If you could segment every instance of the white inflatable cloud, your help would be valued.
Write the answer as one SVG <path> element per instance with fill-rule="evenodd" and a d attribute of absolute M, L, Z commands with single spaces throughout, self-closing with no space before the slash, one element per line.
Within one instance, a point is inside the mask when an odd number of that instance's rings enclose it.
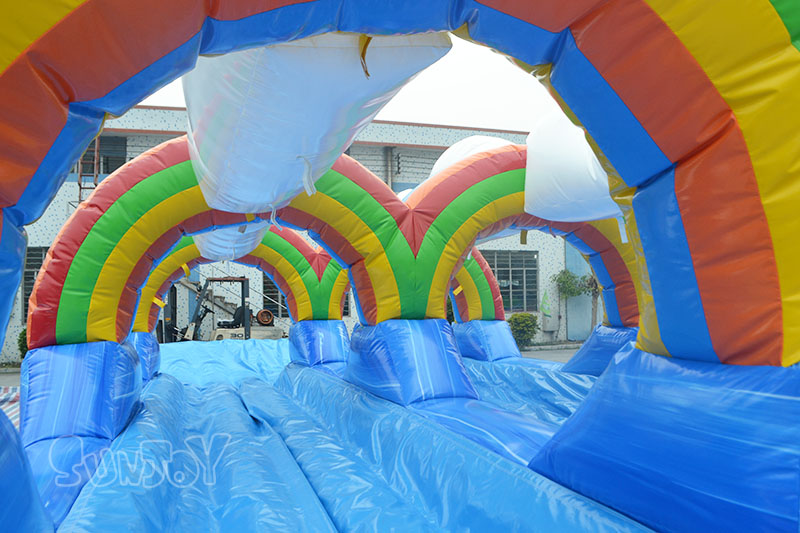
<path fill-rule="evenodd" d="M 570 122 L 563 113 L 553 111 L 542 116 L 542 120 L 533 128 L 527 138 L 527 161 L 525 191 L 525 212 L 552 221 L 573 222 L 596 220 L 621 216 L 621 211 L 610 195 L 607 176 L 585 137 L 584 131 Z"/>
<path fill-rule="evenodd" d="M 195 69 L 182 78 L 189 119 L 189 142 L 191 158 L 204 196 L 211 207 L 228 211 L 246 213 L 262 212 L 281 207 L 303 190 L 313 193 L 313 182 L 326 172 L 384 105 L 416 74 L 445 55 L 451 47 L 449 35 L 444 33 L 373 37 L 366 48 L 365 63 L 369 76 L 362 65 L 361 52 L 366 41 L 357 34 L 331 33 L 286 43 L 236 52 L 217 57 L 200 57 Z"/>

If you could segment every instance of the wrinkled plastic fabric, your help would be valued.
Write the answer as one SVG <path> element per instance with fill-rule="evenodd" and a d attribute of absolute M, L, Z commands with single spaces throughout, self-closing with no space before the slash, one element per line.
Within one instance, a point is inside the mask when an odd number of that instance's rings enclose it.
<path fill-rule="evenodd" d="M 519 358 L 521 359 L 507 359 L 497 362 L 489 362 L 465 359 L 464 364 L 473 383 L 481 399 L 488 401 L 506 410 L 515 412 L 543 422 L 560 425 L 577 410 L 597 379 L 592 376 L 569 374 L 558 371 L 557 367 L 538 364 L 547 362 Z"/>
<path fill-rule="evenodd" d="M 595 327 L 592 333 L 580 348 L 561 369 L 564 372 L 597 376 L 601 375 L 613 357 L 620 349 L 624 348 L 631 342 L 636 342 L 638 328 L 612 327 L 601 325 Z"/>
<path fill-rule="evenodd" d="M 189 117 L 189 142 L 191 158 L 203 193 L 210 206 L 222 210 L 247 213 L 263 212 L 281 207 L 302 190 L 313 192 L 313 182 L 325 172 L 386 103 L 417 73 L 445 55 L 451 46 L 447 33 L 425 33 L 403 36 L 374 36 L 366 49 L 365 63 L 369 76 L 362 69 L 358 34 L 330 33 L 276 45 L 235 52 L 216 57 L 200 57 L 194 70 L 184 76 L 183 83 Z M 303 133 L 287 136 L 287 130 Z"/>
<path fill-rule="evenodd" d="M 433 529 L 487 531 L 637 531 L 641 526 L 536 474 L 530 470 L 505 459 L 425 418 L 416 411 L 383 400 L 327 374 L 313 369 L 291 365 L 276 383 L 276 388 L 289 397 L 330 434 L 332 440 L 350 455 L 365 460 L 372 471 L 378 473 L 381 486 L 346 478 L 350 463 L 321 455 L 323 446 L 306 445 L 303 453 L 293 452 L 320 495 L 341 530 L 385 531 L 391 529 L 412 532 L 421 521 L 417 514 L 430 517 Z M 390 507 L 374 507 L 388 503 L 382 485 L 387 485 L 406 502 L 406 507 L 394 513 Z M 245 386 L 243 393 L 245 403 L 266 405 L 270 400 L 254 390 L 251 395 Z M 316 483 L 313 471 L 330 476 L 328 484 Z M 309 427 L 301 436 L 311 440 L 320 430 Z M 354 519 L 366 520 L 360 526 Z"/>
<path fill-rule="evenodd" d="M 512 334 L 508 323 L 503 320 L 472 320 L 461 323 L 452 324 L 453 333 L 460 353 L 462 357 L 486 361 L 494 361 L 521 356 L 517 345 Z"/>
<path fill-rule="evenodd" d="M 52 532 L 54 528 L 52 521 L 45 510 L 40 498 L 25 451 L 24 451 L 17 431 L 4 413 L 0 411 L 0 492 L 3 496 L 3 500 L 0 506 L 0 526 L 3 530 L 11 532 L 29 532 L 34 533 Z"/>
<path fill-rule="evenodd" d="M 201 389 L 161 372 L 142 394 L 142 410 L 105 455 L 94 479 L 86 486 L 61 527 L 69 531 L 115 531 L 123 524 L 131 530 L 147 532 L 174 531 L 439 531 L 444 530 L 643 531 L 638 524 L 523 467 L 506 460 L 414 412 L 375 396 L 315 368 L 291 364 L 272 387 L 230 345 L 215 341 L 216 351 L 199 351 L 193 361 L 197 373 L 218 379 Z M 171 366 L 171 351 L 163 351 L 165 367 Z M 207 472 L 213 473 L 210 484 L 204 483 Z M 242 370 L 253 378 L 240 381 Z"/>
<path fill-rule="evenodd" d="M 464 398 L 442 398 L 418 402 L 410 405 L 414 410 L 460 435 L 508 459 L 527 466 L 539 450 L 552 436 L 559 427 L 555 424 L 538 420 L 505 410 L 487 401 Z"/>
<path fill-rule="evenodd" d="M 476 154 L 513 144 L 508 140 L 495 137 L 480 135 L 474 135 L 463 139 L 453 144 L 441 154 L 434 164 L 428 176 L 433 177 L 449 167 L 458 163 Z"/>
<path fill-rule="evenodd" d="M 404 405 L 418 401 L 451 397 L 477 398 L 477 394 L 469 380 L 455 344 L 450 323 L 441 319 L 421 320 L 386 320 L 374 326 L 360 326 L 352 332 L 350 357 L 344 375 L 347 380 L 382 398 Z"/>
<path fill-rule="evenodd" d="M 107 451 L 113 440 L 104 438 L 68 435 L 39 441 L 27 446 L 25 450 L 30 461 L 36 485 L 47 510 L 58 528 L 87 482 L 92 478 L 103 456 Z"/>
<path fill-rule="evenodd" d="M 5 211 L 0 210 L 0 346 L 3 345 L 8 324 L 23 272 L 22 268 L 27 246 L 27 235 L 24 229 L 15 225 Z"/>
<path fill-rule="evenodd" d="M 160 350 L 160 346 L 154 334 L 147 332 L 132 332 L 126 340 L 126 344 L 130 344 L 135 350 L 139 358 L 141 369 L 143 383 L 147 382 L 159 371 L 161 359 Z"/>
<path fill-rule="evenodd" d="M 197 234 L 192 238 L 203 258 L 215 261 L 234 260 L 249 254 L 260 244 L 269 227 L 269 222 L 261 220 L 246 224 L 216 229 L 208 232 Z"/>
<path fill-rule="evenodd" d="M 142 383 L 140 362 L 133 345 L 110 342 L 94 342 L 81 344 L 48 346 L 29 351 L 22 363 L 21 372 L 20 422 L 22 441 L 27 446 L 40 440 L 68 435 L 74 435 L 114 439 L 127 423 L 138 401 Z"/>
<path fill-rule="evenodd" d="M 561 112 L 551 111 L 542 115 L 539 121 L 531 130 L 527 138 L 528 158 L 525 183 L 525 212 L 548 220 L 568 222 L 581 222 L 621 216 L 621 211 L 610 195 L 607 175 L 586 139 L 584 130 L 575 125 Z"/>
<path fill-rule="evenodd" d="M 162 358 L 161 372 L 174 376 L 183 383 L 202 388 L 221 381 L 236 385 L 249 378 L 257 378 L 269 383 L 274 382 L 287 364 L 291 361 L 290 354 L 290 344 L 288 339 L 268 340 L 251 339 L 247 340 L 226 340 L 209 342 L 195 341 L 168 343 L 160 345 Z"/>
<path fill-rule="evenodd" d="M 142 396 L 143 407 L 138 416 L 106 453 L 94 477 L 85 487 L 62 526 L 62 530 L 93 532 L 118 531 L 123 523 L 126 530 L 141 532 L 184 531 L 335 531 L 323 506 L 300 468 L 275 431 L 251 418 L 234 386 L 223 382 L 227 377 L 224 373 L 218 376 L 219 381 L 202 389 L 182 383 L 163 373 L 152 381 Z M 203 366 L 212 360 L 200 357 L 195 364 L 203 375 L 212 374 Z M 221 349 L 216 356 L 225 358 L 226 354 Z M 208 343 L 220 349 L 223 343 Z M 236 375 L 235 364 L 228 367 Z"/>
<path fill-rule="evenodd" d="M 289 340 L 291 347 L 291 361 L 308 366 L 340 362 L 345 364 L 348 357 L 350 340 L 345 323 L 340 320 L 307 320 L 294 323 L 291 327 L 289 333 Z"/>
<path fill-rule="evenodd" d="M 800 472 L 800 424 L 800 373 L 797 368 L 720 365 L 656 356 L 630 347 L 616 354 L 582 405 L 532 461 L 531 468 L 560 483 L 658 529 L 677 531 L 798 531 Z"/>
<path fill-rule="evenodd" d="M 20 426 L 21 438 L 29 457 L 34 478 L 43 502 L 56 525 L 63 519 L 83 485 L 91 476 L 103 451 L 127 424 L 137 407 L 142 385 L 141 367 L 137 353 L 132 345 L 112 342 L 97 342 L 80 344 L 49 346 L 31 350 L 24 359 L 21 370 Z"/>

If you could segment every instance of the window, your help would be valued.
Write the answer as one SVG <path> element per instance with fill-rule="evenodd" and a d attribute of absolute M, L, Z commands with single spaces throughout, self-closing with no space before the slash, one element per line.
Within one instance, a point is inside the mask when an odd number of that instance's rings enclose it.
<path fill-rule="evenodd" d="M 48 247 L 28 247 L 26 252 L 25 263 L 23 274 L 23 308 L 22 321 L 24 325 L 27 321 L 28 307 L 29 301 L 37 276 L 42 265 L 48 249 Z"/>
<path fill-rule="evenodd" d="M 107 136 L 103 135 L 100 139 L 98 147 L 98 174 L 110 174 L 127 162 L 127 137 L 121 136 Z M 81 158 L 80 167 L 78 170 L 85 174 L 91 174 L 94 169 L 94 153 L 96 140 L 93 140 L 89 145 Z"/>
<path fill-rule="evenodd" d="M 538 310 L 538 252 L 534 251 L 486 250 L 480 250 L 497 278 L 505 309 L 512 312 L 531 312 Z"/>
<path fill-rule="evenodd" d="M 350 303 L 351 291 L 348 290 L 343 297 L 344 299 L 344 303 L 342 315 L 343 317 L 350 316 Z"/>

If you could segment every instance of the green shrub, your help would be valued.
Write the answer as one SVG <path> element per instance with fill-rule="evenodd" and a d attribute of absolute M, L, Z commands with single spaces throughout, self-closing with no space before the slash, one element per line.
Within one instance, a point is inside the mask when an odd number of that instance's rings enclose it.
<path fill-rule="evenodd" d="M 18 344 L 18 348 L 20 352 L 20 358 L 24 358 L 28 350 L 27 341 L 27 331 L 24 327 L 19 334 L 17 340 Z"/>
<path fill-rule="evenodd" d="M 539 328 L 537 316 L 530 313 L 516 313 L 511 316 L 508 321 L 512 334 L 519 348 L 521 349 L 532 344 L 533 339 Z"/>

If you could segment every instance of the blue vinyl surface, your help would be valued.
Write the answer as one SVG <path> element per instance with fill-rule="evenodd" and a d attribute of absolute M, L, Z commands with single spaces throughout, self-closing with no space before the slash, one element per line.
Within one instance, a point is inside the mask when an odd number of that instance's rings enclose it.
<path fill-rule="evenodd" d="M 154 334 L 147 332 L 132 332 L 125 341 L 132 345 L 139 357 L 142 370 L 142 378 L 143 384 L 147 382 L 159 371 L 161 358 L 160 353 L 160 346 Z"/>
<path fill-rule="evenodd" d="M 132 422 L 112 444 L 93 479 L 85 487 L 60 528 L 65 531 L 110 531 L 121 527 L 137 531 L 389 531 L 489 531 L 642 531 L 641 525 L 484 448 L 409 409 L 380 398 L 315 367 L 291 364 L 275 378 L 275 362 L 256 363 L 257 358 L 269 358 L 282 351 L 240 346 L 222 342 L 182 343 L 162 347 L 163 371 L 150 382 L 142 394 L 141 408 Z M 175 369 L 179 375 L 171 376 L 166 369 Z M 278 345 L 287 341 L 259 341 Z M 191 349 L 204 343 L 209 349 Z M 212 484 L 204 482 L 210 471 Z"/>
<path fill-rule="evenodd" d="M 54 526 L 40 499 L 35 481 L 26 455 L 16 430 L 4 413 L 0 410 L 0 492 L 3 496 L 3 501 L 0 505 L 0 526 L 3 530 L 36 533 L 53 532 Z"/>
<path fill-rule="evenodd" d="M 509 324 L 504 320 L 472 320 L 465 322 L 452 324 L 453 331 L 459 351 L 462 357 L 488 361 L 494 361 L 508 358 L 521 357 L 518 347 L 511 332 Z"/>
<path fill-rule="evenodd" d="M 597 379 L 592 376 L 570 374 L 537 365 L 538 361 L 525 359 L 502 360 L 494 363 L 465 359 L 464 362 L 470 377 L 481 398 L 507 410 L 531 417 L 540 421 L 560 425 L 576 411 Z"/>
<path fill-rule="evenodd" d="M 374 326 L 359 326 L 352 332 L 350 358 L 344 374 L 346 380 L 359 386 L 376 395 L 402 405 L 424 400 L 455 397 L 478 398 L 474 388 L 470 382 L 457 349 L 450 324 L 443 319 L 405 320 L 385 320 Z"/>
<path fill-rule="evenodd" d="M 208 342 L 181 342 L 161 344 L 162 363 L 160 372 L 174 376 L 184 383 L 202 388 L 223 381 L 237 387 L 242 381 L 251 378 L 258 378 L 272 384 L 290 361 L 290 347 L 288 339 L 272 340 L 248 339 L 250 340 L 227 340 Z"/>
<path fill-rule="evenodd" d="M 31 468 L 44 504 L 57 526 L 65 516 L 81 488 L 93 474 L 101 454 L 126 425 L 138 408 L 138 402 L 142 385 L 141 368 L 138 356 L 132 345 L 113 342 L 87 343 L 41 347 L 28 352 L 21 367 L 20 425 L 22 441 L 30 460 Z"/>
<path fill-rule="evenodd" d="M 309 366 L 333 363 L 343 363 L 347 361 L 350 348 L 350 341 L 346 326 L 342 320 L 306 320 L 293 323 L 290 329 L 289 338 L 291 349 L 291 360 Z"/>
<path fill-rule="evenodd" d="M 531 462 L 531 468 L 556 481 L 607 504 L 655 528 L 668 531 L 798 531 L 800 472 L 800 368 L 790 368 L 723 365 L 656 356 L 629 347 L 617 353 L 579 408 Z"/>
<path fill-rule="evenodd" d="M 577 352 L 561 369 L 564 372 L 597 376 L 601 375 L 608 365 L 615 353 L 624 348 L 631 342 L 635 342 L 638 334 L 638 328 L 614 327 L 605 326 L 601 324 L 595 327 L 592 333 Z"/>

